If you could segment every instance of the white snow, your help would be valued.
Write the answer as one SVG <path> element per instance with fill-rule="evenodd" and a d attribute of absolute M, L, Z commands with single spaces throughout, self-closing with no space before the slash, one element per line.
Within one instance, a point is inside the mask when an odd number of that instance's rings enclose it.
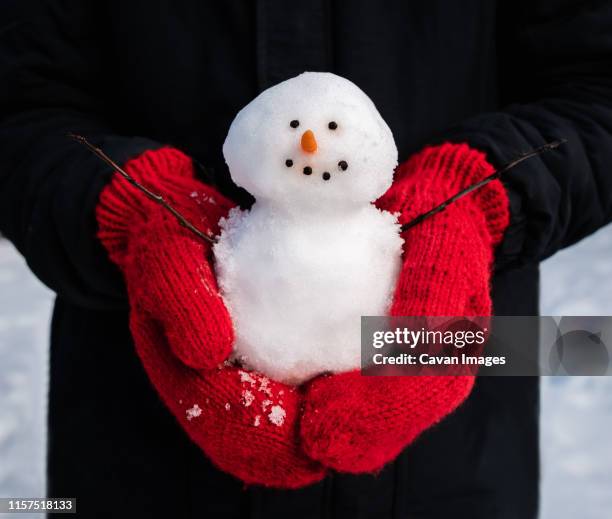
<path fill-rule="evenodd" d="M 246 371 L 240 369 L 239 374 L 242 383 L 247 383 L 251 385 L 251 386 L 255 384 L 257 382 L 256 381 L 252 374 Z"/>
<path fill-rule="evenodd" d="M 212 196 L 208 196 L 204 194 L 197 191 L 192 191 L 189 196 L 199 205 L 202 205 L 203 202 L 208 203 L 212 205 L 216 205 L 216 201 L 215 200 Z"/>
<path fill-rule="evenodd" d="M 10 243 L 0 238 L 0 497 L 45 497 L 46 402 L 48 379 L 48 338 L 51 306 L 54 298 L 53 293 L 42 285 L 28 270 L 24 260 L 19 256 Z M 26 514 L 19 517 L 42 517 L 38 514 Z"/>
<path fill-rule="evenodd" d="M 545 519 L 601 519 L 612 517 L 612 377 L 543 377 L 542 382 L 541 433 L 542 460 L 541 517 Z M 562 251 L 541 265 L 541 311 L 543 315 L 612 315 L 612 224 L 594 235 L 569 249 Z"/>
<path fill-rule="evenodd" d="M 265 200 L 275 203 L 285 201 L 287 209 L 295 208 L 300 214 L 306 209 L 328 207 L 335 213 L 340 206 L 359 205 L 374 200 L 388 189 L 392 181 L 392 173 L 397 163 L 397 152 L 391 131 L 368 96 L 355 85 L 346 79 L 330 73 L 305 73 L 267 89 L 239 112 L 233 122 L 223 147 L 223 153 L 234 181 L 255 196 L 258 202 Z M 314 133 L 318 148 L 314 153 L 307 153 L 300 147 L 301 137 L 308 129 Z M 306 165 L 312 168 L 312 175 L 305 175 L 301 172 Z M 342 159 L 349 165 L 345 172 L 340 169 L 339 163 Z M 327 171 L 332 176 L 328 182 L 322 180 L 322 174 Z M 338 125 L 334 131 L 329 128 L 330 121 Z M 299 127 L 290 126 L 291 121 L 299 121 Z M 285 166 L 288 158 L 294 162 L 291 167 Z"/>
<path fill-rule="evenodd" d="M 200 416 L 202 412 L 201 408 L 196 404 L 195 403 L 192 407 L 186 410 L 186 417 L 188 421 L 191 421 L 192 419 Z"/>
<path fill-rule="evenodd" d="M 214 249 L 220 289 L 232 316 L 236 334 L 234 351 L 248 366 L 283 382 L 298 383 L 324 372 L 337 372 L 358 368 L 360 361 L 360 324 L 362 315 L 384 315 L 388 308 L 399 268 L 402 242 L 395 216 L 378 210 L 371 203 L 386 191 L 391 183 L 397 159 L 397 150 L 390 130 L 369 98 L 350 81 L 328 73 L 305 73 L 266 90 L 240 112 L 232 123 L 223 150 L 232 178 L 257 198 L 250 212 L 234 209 L 222 224 L 222 234 Z M 315 136 L 316 150 L 306 149 L 302 143 L 309 131 Z M 304 174 L 304 168 L 310 168 L 311 174 Z"/>
<path fill-rule="evenodd" d="M 269 385 L 270 384 L 270 380 L 266 377 L 265 376 L 261 376 L 260 380 L 260 384 L 258 390 L 259 391 L 271 397 L 272 395 L 271 389 Z"/>
<path fill-rule="evenodd" d="M 271 423 L 277 426 L 282 426 L 284 422 L 286 416 L 286 412 L 282 406 L 278 405 L 272 406 L 268 415 L 268 418 Z"/>
<path fill-rule="evenodd" d="M 249 390 L 243 390 L 242 393 L 242 402 L 245 407 L 249 407 L 253 402 L 255 398 L 254 394 Z"/>

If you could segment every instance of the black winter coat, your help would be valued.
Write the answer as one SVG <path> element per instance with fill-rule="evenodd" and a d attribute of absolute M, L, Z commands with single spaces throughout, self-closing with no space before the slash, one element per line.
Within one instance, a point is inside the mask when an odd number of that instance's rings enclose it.
<path fill-rule="evenodd" d="M 427 432 L 377 476 L 332 475 L 319 484 L 294 492 L 248 487 L 215 469 L 189 440 L 158 399 L 136 357 L 127 326 L 127 305 L 121 277 L 95 238 L 94 206 L 111 172 L 93 156 L 64 136 L 69 130 L 85 134 L 120 162 L 165 142 L 181 148 L 207 167 L 209 181 L 245 205 L 250 200 L 230 182 L 220 148 L 234 114 L 261 90 L 305 70 L 330 70 L 355 82 L 371 97 L 394 132 L 402 161 L 425 144 L 442 140 L 463 141 L 486 151 L 493 164 L 503 163 L 522 151 L 560 137 L 569 139 L 563 148 L 519 166 L 507 179 L 513 220 L 499 252 L 493 290 L 496 314 L 531 315 L 538 312 L 538 262 L 610 221 L 612 213 L 612 11 L 611 1 L 521 0 L 300 1 L 132 1 L 3 0 L 0 36 L 0 229 L 19 249 L 35 274 L 58 293 L 52 326 L 49 426 L 49 496 L 76 496 L 81 517 L 218 517 L 535 518 L 538 504 L 538 380 L 533 378 L 480 378 L 471 397 L 458 411 Z"/>

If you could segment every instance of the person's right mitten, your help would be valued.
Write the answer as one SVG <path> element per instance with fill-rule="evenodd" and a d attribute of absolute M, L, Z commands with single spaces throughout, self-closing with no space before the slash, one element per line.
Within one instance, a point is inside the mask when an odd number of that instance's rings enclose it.
<path fill-rule="evenodd" d="M 132 312 L 137 312 L 158 323 L 175 355 L 188 366 L 195 368 L 214 367 L 224 360 L 232 349 L 233 329 L 229 313 L 219 295 L 211 260 L 211 245 L 181 225 L 168 210 L 146 196 L 121 176 L 115 175 L 101 193 L 96 215 L 99 227 L 98 236 L 109 254 L 110 258 L 122 271 Z M 213 236 L 218 232 L 218 222 L 235 205 L 211 187 L 195 179 L 192 160 L 178 150 L 167 147 L 146 152 L 126 164 L 125 169 L 133 178 L 154 192 L 160 194 L 190 222 L 203 232 Z"/>
<path fill-rule="evenodd" d="M 305 409 L 301 420 L 301 436 L 305 451 L 314 459 L 335 470 L 355 473 L 375 471 L 393 459 L 420 434 L 457 408 L 469 394 L 474 384 L 474 376 L 422 376 L 386 377 L 364 376 L 358 371 L 316 378 L 307 388 Z M 500 181 L 496 180 L 456 202 L 443 211 L 404 232 L 403 263 L 390 314 L 394 316 L 487 316 L 491 315 L 490 281 L 494 249 L 501 239 L 509 220 L 507 195 Z M 392 188 L 376 203 L 381 209 L 399 213 L 402 224 L 431 209 L 462 189 L 477 182 L 494 171 L 484 154 L 465 145 L 446 144 L 427 148 L 399 167 Z"/>
<path fill-rule="evenodd" d="M 225 364 L 232 348 L 233 330 L 229 314 L 219 293 L 212 265 L 210 244 L 180 224 L 167 210 L 148 198 L 121 176 L 115 175 L 102 192 L 97 209 L 98 235 L 113 262 L 121 269 L 126 283 L 130 307 L 130 328 L 138 355 L 150 380 L 163 401 L 189 436 L 218 467 L 247 483 L 294 489 L 323 478 L 324 468 L 304 455 L 299 448 L 297 427 L 302 395 L 297 389 L 270 380 L 256 373 L 243 371 Z M 233 204 L 214 189 L 198 181 L 195 177 L 191 159 L 176 149 L 163 148 L 147 152 L 127 163 L 124 168 L 132 177 L 153 191 L 162 195 L 194 225 L 211 236 L 217 235 L 219 219 L 225 216 Z"/>

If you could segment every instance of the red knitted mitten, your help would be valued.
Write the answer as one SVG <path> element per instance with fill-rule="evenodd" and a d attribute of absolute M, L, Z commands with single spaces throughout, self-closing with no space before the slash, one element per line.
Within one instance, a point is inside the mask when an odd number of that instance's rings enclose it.
<path fill-rule="evenodd" d="M 298 389 L 273 381 L 262 375 L 229 366 L 200 372 L 187 368 L 171 354 L 169 348 L 160 341 L 161 330 L 152 325 L 141 322 L 142 315 L 132 311 L 131 324 L 138 353 L 149 376 L 165 403 L 191 438 L 217 467 L 247 483 L 279 488 L 300 488 L 324 478 L 325 470 L 320 464 L 308 458 L 299 448 L 298 418 L 302 402 L 302 396 Z"/>
<path fill-rule="evenodd" d="M 151 200 L 120 176 L 115 175 L 109 185 L 102 191 L 96 214 L 99 226 L 98 236 L 109 253 L 111 260 L 119 266 L 124 275 L 131 307 L 159 322 L 174 353 L 187 365 L 195 368 L 214 367 L 227 358 L 231 350 L 233 339 L 233 329 L 229 314 L 219 294 L 211 262 L 211 246 L 178 224 L 177 220 L 163 207 Z M 195 179 L 191 160 L 177 149 L 163 148 L 155 151 L 148 151 L 126 164 L 125 169 L 133 178 L 154 192 L 161 194 L 195 226 L 212 236 L 218 233 L 218 220 L 225 216 L 233 204 L 213 189 Z"/>
<path fill-rule="evenodd" d="M 151 200 L 121 177 L 115 176 L 101 194 L 97 212 L 100 239 L 124 275 L 130 304 L 130 327 L 138 354 L 152 383 L 165 403 L 189 435 L 217 466 L 248 483 L 291 488 L 305 485 L 323 477 L 323 468 L 303 455 L 298 449 L 297 417 L 301 394 L 289 387 L 270 381 L 261 376 L 221 365 L 230 353 L 233 339 L 232 323 L 218 291 L 212 266 L 210 245 L 185 228 L 165 209 Z M 218 221 L 233 205 L 215 190 L 194 179 L 192 160 L 177 150 L 164 148 L 147 152 L 126 164 L 125 170 L 138 181 L 153 191 L 161 194 L 195 226 L 212 236 L 218 233 Z"/>
<path fill-rule="evenodd" d="M 470 376 L 365 377 L 357 371 L 315 379 L 309 386 L 301 426 L 301 435 L 305 450 L 311 457 L 336 470 L 356 473 L 376 470 L 393 459 L 416 437 L 458 407 L 470 393 L 475 379 Z M 456 202 L 443 211 L 403 233 L 403 264 L 390 314 L 396 316 L 486 316 L 491 315 L 490 280 L 494 248 L 500 241 L 509 221 L 508 200 L 503 184 L 496 180 Z M 400 213 L 400 222 L 405 223 L 437 205 L 457 192 L 492 173 L 494 169 L 487 161 L 484 154 L 465 145 L 445 144 L 427 148 L 399 167 L 392 188 L 376 203 L 381 209 Z"/>

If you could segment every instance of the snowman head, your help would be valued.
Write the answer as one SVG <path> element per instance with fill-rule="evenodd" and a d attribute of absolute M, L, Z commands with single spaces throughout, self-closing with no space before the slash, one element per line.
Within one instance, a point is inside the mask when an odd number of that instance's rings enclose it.
<path fill-rule="evenodd" d="M 232 123 L 222 151 L 234 182 L 248 191 L 257 199 L 295 210 L 351 207 L 374 201 L 390 187 L 397 162 L 397 151 L 391 131 L 370 99 L 351 81 L 330 73 L 306 72 L 266 90 L 240 111 Z"/>

